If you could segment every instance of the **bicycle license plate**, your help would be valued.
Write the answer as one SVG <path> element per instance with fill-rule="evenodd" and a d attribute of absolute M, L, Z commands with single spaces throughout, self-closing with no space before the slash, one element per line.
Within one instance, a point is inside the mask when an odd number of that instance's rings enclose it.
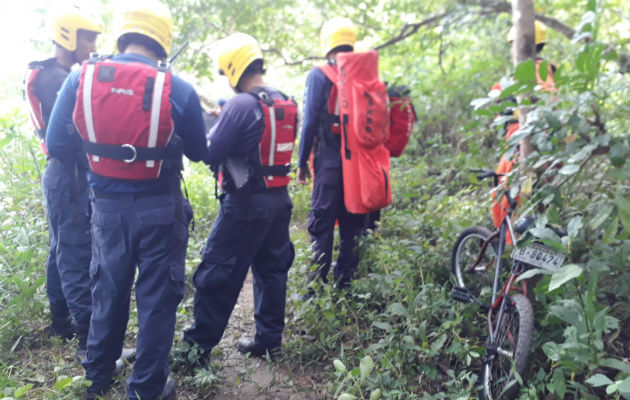
<path fill-rule="evenodd" d="M 558 270 L 564 262 L 566 257 L 563 253 L 550 249 L 539 243 L 530 243 L 526 248 L 515 248 L 512 254 L 512 258 L 530 265 L 552 271 Z"/>

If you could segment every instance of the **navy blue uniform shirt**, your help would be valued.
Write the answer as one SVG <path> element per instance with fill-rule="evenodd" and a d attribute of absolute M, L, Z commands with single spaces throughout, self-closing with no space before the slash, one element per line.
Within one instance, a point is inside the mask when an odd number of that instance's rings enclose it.
<path fill-rule="evenodd" d="M 182 138 L 184 154 L 192 161 L 198 161 L 202 160 L 206 152 L 205 130 L 200 102 L 193 86 L 173 74 L 171 88 L 170 101 L 172 105 L 172 116 L 174 124 L 174 133 Z M 68 125 L 73 124 L 72 116 L 77 98 L 77 92 L 79 85 L 81 70 L 74 70 L 64 82 L 53 110 L 46 136 L 46 142 L 50 155 L 59 159 L 63 162 L 72 162 L 78 156 L 85 158 L 85 154 L 80 147 L 80 141 L 77 133 L 68 134 Z M 141 181 L 137 182 L 114 179 L 95 174 L 88 171 L 88 181 L 91 186 L 105 191 L 118 192 L 137 192 L 154 190 L 172 185 L 178 178 L 177 174 L 168 174 L 162 173 L 158 179 L 150 181 Z M 115 62 L 140 62 L 151 65 L 156 66 L 155 62 L 144 56 L 137 54 L 123 54 L 112 57 Z"/>
<path fill-rule="evenodd" d="M 321 116 L 328 114 L 328 98 L 333 85 L 320 68 L 314 67 L 309 73 L 307 77 L 304 99 L 304 106 L 299 149 L 298 167 L 302 168 L 306 168 L 309 156 L 312 150 L 315 138 L 318 137 L 319 131 L 322 127 L 323 123 Z M 316 157 L 321 156 L 323 162 L 325 166 L 336 167 L 341 165 L 341 159 L 339 146 L 329 146 L 329 148 L 320 147 L 316 153 Z M 332 136 L 332 132 L 323 132 L 323 134 Z"/>
<path fill-rule="evenodd" d="M 215 169 L 229 158 L 249 155 L 257 149 L 261 140 L 264 129 L 264 119 L 261 106 L 257 98 L 249 93 L 239 93 L 227 101 L 220 114 L 219 119 L 208 134 L 209 146 L 205 161 Z M 272 98 L 284 98 L 278 91 L 265 87 Z"/>

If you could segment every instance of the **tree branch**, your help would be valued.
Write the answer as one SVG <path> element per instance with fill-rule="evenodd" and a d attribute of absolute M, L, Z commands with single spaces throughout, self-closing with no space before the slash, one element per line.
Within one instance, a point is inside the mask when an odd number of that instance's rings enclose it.
<path fill-rule="evenodd" d="M 382 44 L 375 47 L 374 50 L 379 50 L 386 47 L 401 41 L 414 34 L 422 27 L 428 25 L 432 24 L 449 15 L 452 12 L 446 12 L 441 14 L 430 17 L 420 22 L 411 24 L 405 24 L 401 29 L 398 35 L 392 38 L 386 42 Z"/>

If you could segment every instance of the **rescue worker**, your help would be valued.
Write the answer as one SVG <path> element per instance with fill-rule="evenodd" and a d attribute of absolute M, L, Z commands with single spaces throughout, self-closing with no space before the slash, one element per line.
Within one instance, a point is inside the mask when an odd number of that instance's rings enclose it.
<path fill-rule="evenodd" d="M 294 258 L 294 249 L 289 236 L 289 228 L 292 206 L 287 187 L 289 182 L 290 162 L 296 134 L 297 116 L 297 105 L 280 92 L 266 85 L 262 77 L 265 71 L 263 57 L 258 43 L 251 35 L 236 33 L 224 39 L 220 45 L 217 59 L 220 74 L 225 75 L 236 95 L 228 100 L 209 136 L 210 143 L 205 161 L 216 172 L 221 174 L 222 195 L 220 209 L 202 253 L 202 260 L 195 272 L 193 279 L 196 290 L 194 301 L 194 324 L 184 332 L 184 340 L 192 345 L 197 344 L 202 353 L 200 363 L 204 366 L 213 347 L 219 343 L 237 300 L 250 266 L 253 273 L 255 334 L 253 338 L 240 338 L 237 344 L 238 351 L 260 357 L 269 356 L 272 360 L 280 356 L 286 298 L 287 277 Z"/>
<path fill-rule="evenodd" d="M 548 72 L 546 80 L 542 80 L 539 69 L 543 60 L 541 53 L 546 43 L 546 26 L 539 21 L 535 21 L 535 34 L 536 56 L 535 65 L 537 82 L 544 91 L 551 93 L 557 92 L 553 78 L 556 68 L 552 63 L 547 64 Z M 508 174 L 514 169 L 514 163 L 520 161 L 520 152 L 517 147 L 517 151 L 509 158 L 503 153 L 496 170 L 496 174 Z M 494 224 L 497 229 L 500 226 L 507 213 L 509 206 L 507 199 L 503 196 L 499 202 L 494 202 L 492 210 Z M 518 117 L 518 110 L 507 109 L 502 115 L 512 115 L 512 119 L 504 124 L 504 138 L 507 143 L 512 135 L 517 132 L 519 128 Z M 489 97 L 498 98 L 505 86 L 510 85 L 507 83 L 495 83 L 490 92 Z M 515 35 L 515 29 L 513 26 L 507 34 L 507 43 L 513 43 Z M 510 96 L 503 101 L 508 101 L 516 103 L 516 97 Z M 500 183 L 506 182 L 507 176 L 500 177 Z M 508 234 L 507 242 L 511 244 L 511 239 Z M 491 198 L 495 199 L 495 193 L 494 191 Z M 552 100 L 556 99 L 552 96 Z"/>
<path fill-rule="evenodd" d="M 171 47 L 173 24 L 171 14 L 166 5 L 156 0 L 130 1 L 118 12 L 117 47 L 120 54 L 107 58 L 92 57 L 79 71 L 72 72 L 64 83 L 53 111 L 47 136 L 48 149 L 52 155 L 64 161 L 84 157 L 89 163 L 88 180 L 91 190 L 93 247 L 90 274 L 93 280 L 92 295 L 93 308 L 84 366 L 87 379 L 93 383 L 87 390 L 87 399 L 93 399 L 109 391 L 116 359 L 121 355 L 128 320 L 132 285 L 137 271 L 135 286 L 138 320 L 136 361 L 127 383 L 127 399 L 176 399 L 174 380 L 169 375 L 168 358 L 174 334 L 177 307 L 184 295 L 185 279 L 185 258 L 188 239 L 188 225 L 192 217 L 191 206 L 182 195 L 179 181 L 183 154 L 193 161 L 200 161 L 206 153 L 205 134 L 199 98 L 191 85 L 175 75 L 160 61 L 165 60 Z M 75 126 L 78 134 L 69 135 L 70 126 Z M 78 138 L 82 149 L 72 146 Z"/>
<path fill-rule="evenodd" d="M 357 248 L 357 239 L 367 227 L 369 214 L 353 214 L 347 211 L 344 202 L 343 182 L 340 149 L 341 144 L 336 86 L 319 67 L 315 67 L 307 74 L 297 176 L 299 182 L 304 185 L 310 177 L 309 158 L 313 151 L 313 163 L 314 177 L 311 209 L 308 218 L 308 229 L 312 241 L 315 260 L 319 267 L 312 277 L 326 282 L 332 260 L 335 222 L 339 223 L 339 253 L 334 270 L 334 279 L 339 289 L 348 286 L 359 263 L 359 254 Z M 357 29 L 348 18 L 337 17 L 325 22 L 321 32 L 321 41 L 326 55 L 327 63 L 336 67 L 336 55 L 341 52 L 353 51 L 353 47 L 357 39 Z M 315 293 L 311 290 L 303 299 L 310 297 Z"/>
<path fill-rule="evenodd" d="M 70 339 L 76 334 L 78 338 L 77 358 L 82 359 L 85 354 L 86 343 L 91 313 L 91 284 L 89 269 L 91 256 L 90 211 L 86 174 L 87 164 L 74 159 L 64 161 L 48 153 L 45 142 L 46 129 L 57 94 L 72 66 L 87 59 L 90 53 L 96 51 L 96 39 L 102 28 L 100 20 L 77 5 L 62 12 L 52 21 L 52 38 L 55 46 L 53 58 L 29 63 L 25 91 L 32 121 L 43 152 L 48 160 L 43 176 L 42 186 L 49 224 L 50 247 L 46 268 L 46 289 L 49 300 L 52 323 L 47 330 L 49 335 Z"/>

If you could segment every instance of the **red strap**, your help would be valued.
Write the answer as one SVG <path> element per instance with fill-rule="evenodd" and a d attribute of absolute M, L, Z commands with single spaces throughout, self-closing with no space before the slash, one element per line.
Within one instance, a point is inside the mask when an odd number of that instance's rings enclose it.
<path fill-rule="evenodd" d="M 332 66 L 328 64 L 324 64 L 317 67 L 326 75 L 326 76 L 332 83 L 336 85 L 337 81 L 337 78 L 338 74 L 336 69 Z"/>

